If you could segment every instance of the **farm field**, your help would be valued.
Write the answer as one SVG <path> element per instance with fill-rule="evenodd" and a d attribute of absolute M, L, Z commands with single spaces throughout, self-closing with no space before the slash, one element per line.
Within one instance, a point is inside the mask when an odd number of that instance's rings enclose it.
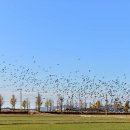
<path fill-rule="evenodd" d="M 50 115 L 48 116 L 32 116 L 24 115 L 26 116 L 20 115 L 13 115 L 9 116 L 5 115 L 1 115 L 0 118 L 0 130 L 130 130 L 130 117 L 128 116 L 63 116 L 65 115 L 59 116 Z"/>

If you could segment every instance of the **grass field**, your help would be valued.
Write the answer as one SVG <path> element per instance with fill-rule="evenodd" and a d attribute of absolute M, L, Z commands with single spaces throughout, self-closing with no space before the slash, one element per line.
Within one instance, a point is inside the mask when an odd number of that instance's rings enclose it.
<path fill-rule="evenodd" d="M 115 116 L 117 117 L 109 116 L 62 116 L 22 116 L 20 115 L 16 116 L 12 115 L 12 116 L 1 115 L 0 118 L 0 130 L 130 130 L 130 117 L 126 116 Z"/>

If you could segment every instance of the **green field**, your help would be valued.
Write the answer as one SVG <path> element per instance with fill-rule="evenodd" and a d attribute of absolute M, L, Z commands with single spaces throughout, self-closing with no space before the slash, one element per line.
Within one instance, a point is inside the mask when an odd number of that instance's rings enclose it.
<path fill-rule="evenodd" d="M 19 116 L 6 116 L 2 115 L 4 116 L 0 116 L 0 130 L 130 130 L 130 118 L 128 117 L 119 117 L 101 116 Z"/>

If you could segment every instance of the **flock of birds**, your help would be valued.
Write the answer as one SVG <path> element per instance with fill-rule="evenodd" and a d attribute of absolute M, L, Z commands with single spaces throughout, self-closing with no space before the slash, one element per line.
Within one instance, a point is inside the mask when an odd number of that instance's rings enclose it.
<path fill-rule="evenodd" d="M 91 70 L 88 70 L 88 75 L 84 75 L 82 74 L 77 70 L 74 72 L 70 72 L 67 77 L 63 75 L 51 74 L 51 73 L 49 69 L 48 70 L 38 65 L 34 57 L 32 57 L 32 64 L 38 67 L 36 68 L 38 69 L 34 69 L 30 67 L 26 66 L 12 64 L 5 61 L 0 62 L 0 89 L 8 88 L 17 91 L 21 88 L 24 93 L 28 93 L 39 92 L 43 95 L 43 98 L 48 99 L 54 99 L 54 95 L 57 99 L 60 95 L 64 98 L 64 102 L 72 102 L 76 104 L 78 101 L 91 102 L 93 103 L 97 101 L 101 101 L 102 103 L 106 101 L 106 94 L 108 99 L 109 103 L 113 103 L 115 101 L 120 101 L 123 103 L 130 99 L 130 89 L 129 84 L 123 81 L 122 81 L 118 78 L 114 80 L 112 80 L 106 81 L 104 77 L 101 78 L 103 79 L 99 79 L 95 76 L 87 76 L 91 74 Z M 124 80 L 126 78 L 125 74 L 124 76 Z M 58 67 L 61 64 L 57 64 Z"/>

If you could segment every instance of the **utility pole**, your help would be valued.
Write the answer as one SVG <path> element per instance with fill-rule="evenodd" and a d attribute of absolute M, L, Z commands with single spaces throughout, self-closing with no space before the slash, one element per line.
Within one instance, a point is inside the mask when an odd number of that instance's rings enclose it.
<path fill-rule="evenodd" d="M 72 93 L 71 102 L 71 107 L 72 111 L 74 107 L 74 100 L 73 102 L 74 98 L 74 95 Z"/>
<path fill-rule="evenodd" d="M 87 109 L 87 101 L 86 103 L 87 97 L 85 97 L 85 112 Z"/>
<path fill-rule="evenodd" d="M 27 111 L 29 111 L 29 103 L 28 98 L 26 99 L 27 103 Z"/>
<path fill-rule="evenodd" d="M 81 103 L 80 96 L 80 92 L 79 94 L 79 113 L 81 110 Z"/>
<path fill-rule="evenodd" d="M 108 113 L 108 102 L 107 93 L 106 96 L 106 116 Z"/>
<path fill-rule="evenodd" d="M 60 101 L 60 105 L 61 113 L 63 112 L 63 104 L 64 98 L 61 96 L 59 97 Z"/>

